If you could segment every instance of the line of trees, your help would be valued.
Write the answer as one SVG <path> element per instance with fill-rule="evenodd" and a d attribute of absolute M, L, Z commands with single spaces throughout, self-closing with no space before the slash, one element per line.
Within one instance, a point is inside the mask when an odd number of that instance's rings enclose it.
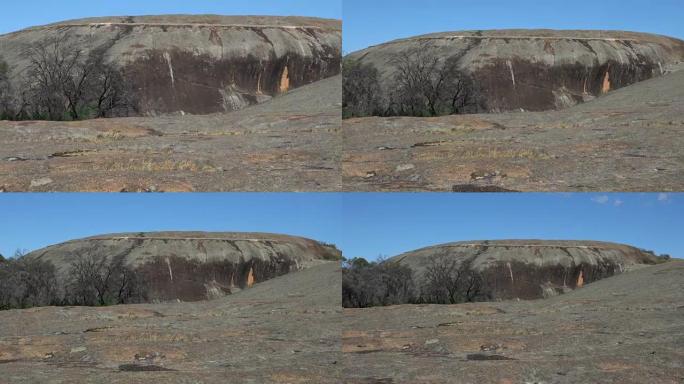
<path fill-rule="evenodd" d="M 377 262 L 369 262 L 361 257 L 343 261 L 343 274 L 342 299 L 344 307 L 357 308 L 413 303 L 453 304 L 486 300 L 487 296 L 484 291 L 482 275 L 471 269 L 470 262 L 446 255 L 441 255 L 430 258 L 423 274 L 417 280 L 409 267 L 392 262 L 381 260 Z"/>
<path fill-rule="evenodd" d="M 122 257 L 116 260 L 96 259 L 87 255 L 76 255 L 70 265 L 67 281 L 61 287 L 57 279 L 55 267 L 52 263 L 25 257 L 22 252 L 17 252 L 14 258 L 6 259 L 0 257 L 0 310 L 27 308 L 38 306 L 59 305 L 78 305 L 95 306 L 147 302 L 146 287 L 142 278 L 136 271 L 125 265 Z"/>
<path fill-rule="evenodd" d="M 445 59 L 433 53 L 427 46 L 421 46 L 394 54 L 388 62 L 394 73 L 390 87 L 383 93 L 378 70 L 372 65 L 347 57 L 343 62 L 343 117 L 386 116 L 414 116 L 423 117 L 470 113 L 476 113 L 483 109 L 483 102 L 477 87 L 471 77 L 459 67 L 460 56 L 453 56 Z"/>
<path fill-rule="evenodd" d="M 112 43 L 107 43 L 86 53 L 64 34 L 59 34 L 45 39 L 28 46 L 23 54 L 29 64 L 18 81 L 10 82 L 10 68 L 0 57 L 0 119 L 19 120 L 75 120 L 132 115 L 136 112 L 136 104 L 131 87 L 123 72 L 105 60 L 105 53 Z M 13 90 L 12 84 L 18 87 Z"/>

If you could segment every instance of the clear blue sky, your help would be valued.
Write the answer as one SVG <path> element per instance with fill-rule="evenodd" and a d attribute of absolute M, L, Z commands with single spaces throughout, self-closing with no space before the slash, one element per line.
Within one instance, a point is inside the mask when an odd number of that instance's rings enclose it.
<path fill-rule="evenodd" d="M 653 250 L 659 254 L 668 253 L 675 257 L 684 258 L 684 194 L 570 194 L 552 193 L 472 194 L 446 194 L 417 193 L 413 194 L 350 194 L 345 196 L 343 214 L 343 241 L 339 243 L 346 257 L 359 256 L 374 260 L 378 255 L 391 256 L 426 246 L 453 241 L 468 240 L 513 239 L 520 238 L 598 240 L 619 242 Z"/>
<path fill-rule="evenodd" d="M 0 25 L 0 34 L 14 31 L 31 26 L 41 25 L 59 21 L 88 17 L 105 16 L 175 14 L 203 14 L 248 15 L 309 16 L 342 19 L 342 0 L 4 0 L 2 6 L 2 21 Z"/>
<path fill-rule="evenodd" d="M 248 231 L 290 234 L 336 243 L 340 240 L 340 221 L 335 219 L 341 216 L 341 196 L 329 194 L 230 193 L 224 194 L 186 193 L 176 194 L 38 194 L 23 193 L 19 194 L 0 194 L 0 253 L 11 257 L 17 249 L 33 250 L 64 241 L 88 236 L 108 233 L 171 230 L 228 231 Z"/>
<path fill-rule="evenodd" d="M 337 244 L 347 257 L 360 256 L 372 259 L 380 255 L 391 256 L 428 245 L 461 240 L 521 238 L 603 240 L 625 243 L 684 258 L 684 244 L 681 240 L 684 226 L 684 194 L 482 194 L 390 193 L 378 194 L 360 193 L 206 194 L 192 193 L 188 194 L 0 194 L 0 253 L 9 257 L 17 249 L 33 250 L 67 240 L 105 233 L 168 230 L 241 231 L 260 231 L 298 235 Z"/>
<path fill-rule="evenodd" d="M 684 39 L 684 0 L 475 0 L 344 0 L 343 7 L 344 28 L 343 35 L 344 52 L 348 53 L 394 39 L 433 32 L 465 30 L 519 28 L 591 29 L 625 30 L 663 34 Z"/>

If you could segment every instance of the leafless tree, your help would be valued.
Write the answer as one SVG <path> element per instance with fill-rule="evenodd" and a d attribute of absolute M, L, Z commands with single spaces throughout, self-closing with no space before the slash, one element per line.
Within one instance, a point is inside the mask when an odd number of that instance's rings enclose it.
<path fill-rule="evenodd" d="M 435 256 L 430 258 L 424 274 L 424 283 L 422 291 L 422 300 L 426 302 L 435 303 L 452 304 L 475 301 L 482 293 L 482 279 L 479 273 L 472 269 L 468 260 L 463 260 L 448 254 Z"/>
<path fill-rule="evenodd" d="M 454 56 L 444 60 L 438 55 L 434 54 L 429 45 L 421 44 L 420 46 L 394 55 L 390 62 L 395 71 L 393 89 L 390 90 L 390 114 L 399 115 L 422 116 L 433 116 L 471 112 L 477 110 L 478 99 L 474 84 L 470 77 L 460 69 L 458 64 L 459 56 Z"/>
<path fill-rule="evenodd" d="M 111 260 L 105 257 L 95 257 L 81 254 L 76 256 L 70 267 L 69 301 L 82 305 L 102 305 L 119 304 L 138 301 L 143 295 L 141 282 L 136 272 L 125 265 L 122 257 Z"/>
<path fill-rule="evenodd" d="M 59 34 L 40 41 L 29 46 L 24 54 L 29 61 L 27 84 L 28 95 L 19 97 L 33 109 L 33 117 L 54 120 L 69 118 L 73 120 L 95 117 L 107 117 L 111 115 L 127 114 L 133 103 L 125 79 L 120 70 L 105 62 L 105 51 L 111 44 L 105 44 L 86 53 L 64 34 Z"/>

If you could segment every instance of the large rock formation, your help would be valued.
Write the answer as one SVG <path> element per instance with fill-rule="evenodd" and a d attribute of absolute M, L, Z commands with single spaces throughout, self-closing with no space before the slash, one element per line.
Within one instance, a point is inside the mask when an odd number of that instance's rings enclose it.
<path fill-rule="evenodd" d="M 27 258 L 51 262 L 56 267 L 58 280 L 65 284 L 73 261 L 80 256 L 91 257 L 96 260 L 106 259 L 110 263 L 121 261 L 141 274 L 147 288 L 149 300 L 198 300 L 215 297 L 239 288 L 250 287 L 256 283 L 306 267 L 324 260 L 336 260 L 341 258 L 341 252 L 334 247 L 308 239 L 283 235 L 255 233 L 161 232 L 151 233 L 125 233 L 99 236 L 69 241 L 34 251 L 26 255 Z"/>
<path fill-rule="evenodd" d="M 585 284 L 626 271 L 636 266 L 658 263 L 657 257 L 652 254 L 627 245 L 594 241 L 497 240 L 493 241 L 474 241 L 447 243 L 415 250 L 394 257 L 386 261 L 408 266 L 414 270 L 420 282 L 433 257 L 455 257 L 465 269 L 478 272 L 482 277 L 484 294 L 492 300 L 517 298 L 530 299 L 545 297 L 583 286 Z"/>
<path fill-rule="evenodd" d="M 87 53 L 95 49 L 104 49 L 105 60 L 122 69 L 133 85 L 139 111 L 144 114 L 179 112 L 198 114 L 236 110 L 245 106 L 261 102 L 290 89 L 335 75 L 340 72 L 341 43 L 341 22 L 337 20 L 297 17 L 235 16 L 173 16 L 111 17 L 75 20 L 31 28 L 0 36 L 0 53 L 9 66 L 16 90 L 29 62 L 25 54 L 27 48 L 50 37 L 62 37 L 65 45 L 70 44 L 77 46 Z"/>
<path fill-rule="evenodd" d="M 536 111 L 561 108 L 581 102 L 615 89 L 666 73 L 684 60 L 684 41 L 668 37 L 641 33 L 610 31 L 492 30 L 437 33 L 393 41 L 352 53 L 350 57 L 366 64 L 371 64 L 379 70 L 385 99 L 396 72 L 391 62 L 398 55 L 419 49 L 443 60 L 455 57 L 462 71 L 471 76 L 481 93 L 486 111 L 493 112 L 520 110 Z"/>

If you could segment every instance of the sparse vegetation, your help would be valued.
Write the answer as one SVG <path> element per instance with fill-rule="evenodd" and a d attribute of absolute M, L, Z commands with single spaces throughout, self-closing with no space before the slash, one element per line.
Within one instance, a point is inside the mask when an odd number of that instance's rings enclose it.
<path fill-rule="evenodd" d="M 7 63 L 0 56 L 0 120 L 8 119 L 7 112 L 10 108 L 11 100 L 11 86 L 9 80 L 9 67 Z"/>
<path fill-rule="evenodd" d="M 39 260 L 29 260 L 23 257 L 23 252 L 17 251 L 14 258 L 11 258 L 0 263 L 0 310 L 60 304 L 59 293 L 56 288 L 55 269 L 53 265 Z"/>
<path fill-rule="evenodd" d="M 470 76 L 459 68 L 460 57 L 456 56 L 445 59 L 431 53 L 428 46 L 421 46 L 395 55 L 390 59 L 390 65 L 394 72 L 393 85 L 388 91 L 388 99 L 383 101 L 379 71 L 371 64 L 363 63 L 351 58 L 346 58 L 343 62 L 343 118 L 371 116 L 413 116 L 422 117 L 454 114 L 475 113 L 482 109 L 482 101 L 476 86 Z"/>
<path fill-rule="evenodd" d="M 25 258 L 23 252 L 18 251 L 13 259 L 0 258 L 0 310 L 26 308 L 53 305 L 87 305 L 92 306 L 142 302 L 146 300 L 145 295 L 146 289 L 139 275 L 120 261 L 109 262 L 105 259 L 96 260 L 88 256 L 77 256 L 70 266 L 69 280 L 65 287 L 59 289 L 54 264 L 40 260 Z"/>
<path fill-rule="evenodd" d="M 477 301 L 485 299 L 482 288 L 483 280 L 480 274 L 470 269 L 469 263 L 444 255 L 431 258 L 424 274 L 419 281 L 414 280 L 413 272 L 409 267 L 386 261 L 370 262 L 362 258 L 347 259 L 343 264 L 343 307 L 365 307 L 412 303 L 422 303 L 451 304 Z"/>
<path fill-rule="evenodd" d="M 388 114 L 393 115 L 416 116 L 436 116 L 454 114 L 473 113 L 479 111 L 479 97 L 472 79 L 459 68 L 458 57 L 451 57 L 444 60 L 439 56 L 435 55 L 425 46 L 421 46 L 395 55 L 390 62 L 395 71 L 393 86 L 389 93 L 390 97 L 388 109 Z"/>
<path fill-rule="evenodd" d="M 395 263 L 383 262 L 369 262 L 362 258 L 354 258 L 343 263 L 343 272 L 342 291 L 344 307 L 362 307 L 380 306 L 415 302 L 415 289 L 413 279 L 413 274 L 410 268 Z"/>
<path fill-rule="evenodd" d="M 37 120 L 78 120 L 103 117 L 126 116 L 134 113 L 135 103 L 125 77 L 121 71 L 105 61 L 106 44 L 93 50 L 87 55 L 73 43 L 69 43 L 65 35 L 55 35 L 28 46 L 23 56 L 29 61 L 24 77 L 17 82 L 22 85 L 13 97 L 8 77 L 9 68 L 0 61 L 0 116 L 5 119 L 20 120 L 32 119 Z"/>
<path fill-rule="evenodd" d="M 144 283 L 138 274 L 132 269 L 124 265 L 121 257 L 115 260 L 108 260 L 104 258 L 96 259 L 87 255 L 78 255 L 71 264 L 68 291 L 65 299 L 71 304 L 84 305 L 109 305 L 141 302 L 145 301 L 145 294 Z"/>
<path fill-rule="evenodd" d="M 383 114 L 381 105 L 379 75 L 378 70 L 370 64 L 363 64 L 351 58 L 347 58 L 343 60 L 343 118 L 371 116 Z"/>
<path fill-rule="evenodd" d="M 424 277 L 425 281 L 421 296 L 422 301 L 431 303 L 446 304 L 454 304 L 464 302 L 472 302 L 481 297 L 483 281 L 481 275 L 470 268 L 470 263 L 447 255 L 441 255 L 430 258 Z"/>

